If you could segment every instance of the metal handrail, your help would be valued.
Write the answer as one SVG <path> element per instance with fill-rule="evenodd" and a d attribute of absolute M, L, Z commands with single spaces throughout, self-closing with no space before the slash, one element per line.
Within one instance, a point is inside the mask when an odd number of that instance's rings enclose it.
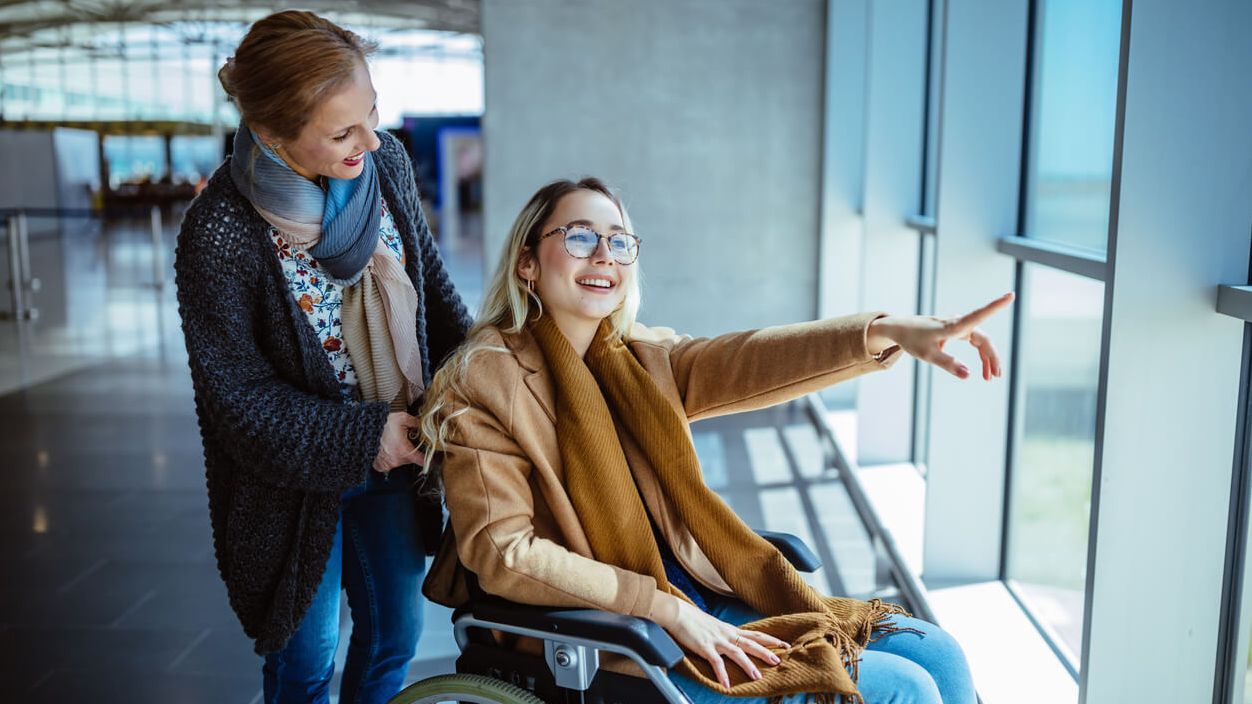
<path fill-rule="evenodd" d="M 844 488 L 872 540 L 878 543 L 886 554 L 891 573 L 904 597 L 917 617 L 932 623 L 937 622 L 927 597 L 927 590 L 917 575 L 910 570 L 905 562 L 893 536 L 882 523 L 871 503 L 858 476 L 859 467 L 842 451 L 825 406 L 816 394 L 806 396 L 807 408 L 821 438 L 825 441 Z"/>
<path fill-rule="evenodd" d="M 12 319 L 22 323 L 37 319 L 39 310 L 32 305 L 33 296 L 41 289 L 41 280 L 33 275 L 30 259 L 30 241 L 28 217 L 70 217 L 103 218 L 105 213 L 96 209 L 75 208 L 11 207 L 0 209 L 0 220 L 6 223 L 9 270 L 12 305 L 10 312 L 0 312 L 0 320 Z M 166 284 L 162 214 L 159 206 L 153 205 L 150 211 L 154 287 L 159 292 L 164 290 Z"/>

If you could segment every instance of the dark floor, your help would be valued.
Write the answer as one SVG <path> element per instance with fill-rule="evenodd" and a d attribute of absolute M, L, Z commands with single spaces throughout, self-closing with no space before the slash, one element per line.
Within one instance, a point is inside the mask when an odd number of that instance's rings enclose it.
<path fill-rule="evenodd" d="M 7 702 L 201 702 L 249 704 L 260 700 L 260 661 L 230 610 L 212 556 L 200 447 L 185 354 L 167 294 L 132 296 L 157 312 L 136 305 L 134 314 L 155 322 L 150 346 L 100 354 L 0 398 L 0 648 L 0 700 Z M 881 566 L 837 479 L 828 474 L 816 434 L 798 409 L 787 407 L 696 424 L 694 435 L 709 483 L 753 526 L 795 533 L 809 542 L 828 565 L 811 580 L 823 590 L 857 596 L 891 592 Z M 427 627 L 409 672 L 410 680 L 450 670 L 456 651 L 446 610 L 427 604 Z M 466 250 L 467 262 L 449 252 L 454 275 L 476 275 L 476 250 Z M 12 334 L 11 323 L 2 324 L 0 336 Z M 476 297 L 475 282 L 466 281 L 467 292 Z"/>
<path fill-rule="evenodd" d="M 142 356 L 94 367 L 0 398 L 0 562 L 6 566 L 0 589 L 0 690 L 23 702 L 105 701 L 253 702 L 259 696 L 259 662 L 231 613 L 212 558 L 200 452 L 187 373 L 181 361 Z M 867 593 L 865 581 L 878 588 L 874 559 L 857 561 L 855 551 L 831 541 L 830 536 L 855 534 L 857 525 L 831 524 L 831 515 L 850 516 L 850 509 L 814 505 L 843 496 L 836 481 L 818 475 L 821 460 L 804 441 L 790 440 L 779 428 L 804 428 L 795 410 L 783 409 L 701 423 L 695 430 L 711 483 L 750 524 L 802 534 L 830 566 L 841 549 L 839 569 L 823 569 L 814 583 L 836 593 Z M 412 678 L 449 670 L 454 651 L 445 610 L 431 606 L 427 615 L 429 628 L 409 673 Z M 760 438 L 774 436 L 784 464 L 767 467 L 753 466 L 753 456 L 769 457 Z"/>

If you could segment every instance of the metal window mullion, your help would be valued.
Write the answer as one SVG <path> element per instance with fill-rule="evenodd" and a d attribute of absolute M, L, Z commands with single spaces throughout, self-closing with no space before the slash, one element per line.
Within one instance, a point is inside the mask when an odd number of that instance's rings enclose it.
<path fill-rule="evenodd" d="M 930 235 L 932 236 L 936 234 L 937 224 L 935 217 L 921 214 L 917 214 L 905 217 L 905 225 L 923 235 Z"/>
<path fill-rule="evenodd" d="M 1252 286 L 1239 286 L 1223 285 L 1218 288 L 1217 303 L 1216 308 L 1217 312 L 1252 323 Z"/>
<path fill-rule="evenodd" d="M 1248 608 L 1250 596 L 1247 592 L 1247 547 L 1249 541 L 1249 494 L 1252 484 L 1252 392 L 1252 324 L 1245 326 L 1241 381 L 1229 510 L 1226 562 L 1222 588 L 1222 607 L 1215 677 L 1214 704 L 1244 704 L 1243 690 L 1246 677 L 1247 635 L 1252 618 Z M 1248 291 L 1252 300 L 1252 287 L 1240 287 Z"/>
<path fill-rule="evenodd" d="M 1099 253 L 1042 240 L 1015 235 L 1001 238 L 996 243 L 996 250 L 1021 261 L 1061 270 L 1101 282 L 1105 282 L 1108 268 L 1106 257 Z"/>

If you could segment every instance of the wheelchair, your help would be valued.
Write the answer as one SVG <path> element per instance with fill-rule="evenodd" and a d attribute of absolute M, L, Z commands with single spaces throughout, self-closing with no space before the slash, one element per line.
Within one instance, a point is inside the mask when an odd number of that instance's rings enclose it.
<path fill-rule="evenodd" d="M 469 702 L 480 704 L 691 704 L 689 699 L 665 674 L 684 657 L 683 651 L 660 626 L 646 619 L 591 609 L 553 608 L 518 604 L 484 594 L 453 613 L 454 634 L 461 653 L 456 662 L 456 674 L 438 675 L 412 684 L 392 698 L 388 704 L 435 704 L 441 702 Z M 760 530 L 756 533 L 775 546 L 798 571 L 812 573 L 822 566 L 819 559 L 803 541 L 790 534 Z M 543 644 L 543 656 L 519 652 L 498 644 L 493 632 L 540 639 Z M 600 652 L 625 656 L 643 671 L 647 679 L 599 669 Z"/>

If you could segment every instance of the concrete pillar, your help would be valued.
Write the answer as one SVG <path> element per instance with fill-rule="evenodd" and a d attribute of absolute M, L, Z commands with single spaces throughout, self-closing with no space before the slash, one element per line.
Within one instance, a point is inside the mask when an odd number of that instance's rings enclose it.
<path fill-rule="evenodd" d="M 539 186 L 553 178 L 596 175 L 621 189 L 643 245 L 641 263 L 645 281 L 641 321 L 700 335 L 813 318 L 816 314 L 821 179 L 825 3 L 820 0 L 634 0 L 484 0 L 482 10 L 485 63 L 485 239 L 488 275 L 494 272 L 501 244 L 520 207 Z"/>

